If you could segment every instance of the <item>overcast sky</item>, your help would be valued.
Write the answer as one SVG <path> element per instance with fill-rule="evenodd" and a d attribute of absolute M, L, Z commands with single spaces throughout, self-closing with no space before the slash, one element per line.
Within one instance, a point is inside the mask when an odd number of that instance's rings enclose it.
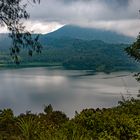
<path fill-rule="evenodd" d="M 41 0 L 41 3 L 38 5 L 33 4 L 29 4 L 28 9 L 27 9 L 30 14 L 31 18 L 30 19 L 26 24 L 27 28 L 31 30 L 33 30 L 38 33 L 47 33 L 57 29 L 67 24 L 73 24 L 86 27 L 99 28 L 106 30 L 111 30 L 135 37 L 137 36 L 140 30 L 140 20 L 139 22 L 140 15 L 138 14 L 140 7 L 140 0 Z"/>

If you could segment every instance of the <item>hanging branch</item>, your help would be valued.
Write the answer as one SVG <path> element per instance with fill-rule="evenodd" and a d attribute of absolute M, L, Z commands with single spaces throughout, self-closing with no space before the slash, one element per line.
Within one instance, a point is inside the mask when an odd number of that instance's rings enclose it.
<path fill-rule="evenodd" d="M 42 47 L 38 40 L 39 40 L 39 35 L 37 35 L 34 39 L 32 36 L 30 32 L 26 30 L 25 31 L 25 27 L 21 21 L 22 20 L 24 19 L 25 20 L 29 19 L 30 17 L 29 13 L 26 11 L 27 3 L 23 5 L 21 4 L 22 0 L 0 0 L 0 25 L 2 26 L 6 26 L 9 31 L 10 31 L 9 36 L 11 37 L 12 41 L 12 43 L 10 49 L 10 54 L 12 57 L 15 63 L 18 64 L 20 63 L 19 56 L 20 50 L 25 47 L 28 49 L 28 53 L 31 57 L 34 51 L 40 54 Z M 31 2 L 36 3 L 40 3 L 40 0 L 31 0 Z M 29 2 L 29 0 L 26 1 Z"/>

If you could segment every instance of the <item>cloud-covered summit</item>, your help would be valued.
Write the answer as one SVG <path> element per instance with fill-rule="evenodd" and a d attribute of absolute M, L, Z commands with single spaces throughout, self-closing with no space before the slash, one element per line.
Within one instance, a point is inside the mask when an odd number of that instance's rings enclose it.
<path fill-rule="evenodd" d="M 58 28 L 64 25 L 68 24 L 72 24 L 87 27 L 100 28 L 100 29 L 117 31 L 130 36 L 136 37 L 139 31 L 140 27 L 139 20 L 139 16 L 138 12 L 140 8 L 140 0 L 41 0 L 41 3 L 38 5 L 29 5 L 28 8 L 28 12 L 30 13 L 31 17 L 30 22 L 27 22 L 26 24 L 28 28 L 34 30 L 35 32 L 46 33 Z"/>

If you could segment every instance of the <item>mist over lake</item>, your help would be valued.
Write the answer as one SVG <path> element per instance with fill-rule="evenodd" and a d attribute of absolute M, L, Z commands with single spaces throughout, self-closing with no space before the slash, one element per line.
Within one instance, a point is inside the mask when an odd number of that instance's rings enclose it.
<path fill-rule="evenodd" d="M 54 109 L 61 110 L 67 114 L 70 117 L 74 116 L 75 111 L 80 111 L 86 108 L 100 108 L 116 106 L 121 99 L 123 94 L 126 98 L 131 96 L 135 97 L 138 93 L 139 88 L 139 84 L 133 76 L 133 73 L 127 72 L 117 72 L 109 74 L 99 73 L 92 73 L 92 71 L 65 70 L 50 68 L 26 68 L 22 69 L 10 69 L 0 70 L 0 109 L 7 108 L 12 108 L 17 115 L 28 110 L 30 110 L 35 113 L 43 112 L 44 105 L 52 104 Z"/>

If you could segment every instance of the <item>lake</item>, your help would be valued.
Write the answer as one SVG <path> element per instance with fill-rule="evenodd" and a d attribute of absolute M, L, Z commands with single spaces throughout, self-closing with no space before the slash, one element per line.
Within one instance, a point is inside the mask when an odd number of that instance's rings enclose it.
<path fill-rule="evenodd" d="M 117 72 L 109 74 L 99 73 L 96 74 L 91 71 L 67 70 L 58 69 L 52 68 L 26 68 L 22 69 L 15 69 L 9 70 L 11 69 L 0 70 L 0 109 L 9 108 L 13 109 L 14 113 L 17 115 L 26 111 L 30 110 L 35 113 L 43 112 L 44 105 L 52 104 L 55 110 L 60 110 L 66 113 L 70 117 L 74 116 L 75 111 L 80 111 L 85 108 L 99 108 L 116 106 L 121 99 L 123 94 L 127 99 L 131 96 L 136 97 L 138 93 L 139 87 L 139 83 L 135 79 L 130 72 Z"/>

